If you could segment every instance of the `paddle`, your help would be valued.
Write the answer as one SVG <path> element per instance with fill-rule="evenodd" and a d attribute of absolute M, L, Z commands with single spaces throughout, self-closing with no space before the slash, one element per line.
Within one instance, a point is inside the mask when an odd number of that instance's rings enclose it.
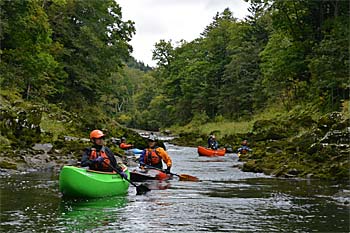
<path fill-rule="evenodd" d="M 169 172 L 169 174 L 173 175 L 178 176 L 180 181 L 190 181 L 197 182 L 200 180 L 197 177 L 185 174 L 183 174 L 177 175 L 179 174 Z M 165 170 L 155 167 L 148 165 L 146 165 L 146 167 L 161 171 L 164 173 L 168 173 Z"/>
<path fill-rule="evenodd" d="M 151 191 L 148 187 L 142 184 L 141 185 L 137 185 L 130 180 L 126 178 L 123 178 L 119 171 L 111 165 L 103 161 L 106 164 L 112 169 L 120 175 L 123 179 L 127 181 L 131 184 L 136 187 L 137 195 L 141 195 L 146 193 L 150 191 Z"/>

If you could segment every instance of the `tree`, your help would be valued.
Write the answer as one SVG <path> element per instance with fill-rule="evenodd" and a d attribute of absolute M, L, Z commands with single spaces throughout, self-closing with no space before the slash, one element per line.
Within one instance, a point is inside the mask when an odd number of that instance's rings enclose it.
<path fill-rule="evenodd" d="M 67 106 L 70 110 L 83 109 L 85 105 L 97 103 L 103 95 L 110 94 L 105 92 L 116 91 L 106 88 L 111 82 L 111 74 L 118 71 L 122 65 L 123 60 L 127 60 L 132 47 L 128 44 L 135 30 L 133 22 L 129 21 L 122 21 L 121 7 L 114 1 L 110 0 L 101 1 L 97 0 L 83 1 L 73 0 L 66 1 L 51 1 L 45 3 L 53 30 L 53 40 L 63 45 L 65 50 L 56 57 L 58 61 L 63 64 L 65 71 L 68 75 L 64 97 Z"/>
<path fill-rule="evenodd" d="M 2 88 L 17 89 L 22 95 L 22 97 L 28 100 L 36 100 L 42 101 L 54 95 L 61 90 L 62 83 L 65 77 L 62 73 L 61 67 L 52 55 L 52 51 L 56 50 L 60 50 L 60 45 L 52 42 L 51 35 L 51 30 L 47 15 L 41 5 L 39 1 L 1 1 L 1 15 L 3 30 L 1 33 L 1 63 L 0 67 L 1 71 L 1 84 Z"/>

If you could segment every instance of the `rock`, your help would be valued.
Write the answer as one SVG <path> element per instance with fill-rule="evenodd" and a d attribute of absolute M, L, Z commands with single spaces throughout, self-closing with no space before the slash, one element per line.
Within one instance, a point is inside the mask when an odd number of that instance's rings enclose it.
<path fill-rule="evenodd" d="M 0 161 L 0 168 L 7 169 L 12 169 L 16 170 L 17 168 L 17 164 L 15 164 L 15 163 L 3 160 L 4 161 Z"/>
<path fill-rule="evenodd" d="M 294 168 L 287 171 L 288 176 L 289 175 L 294 175 L 295 176 L 299 174 L 300 172 L 296 169 Z"/>

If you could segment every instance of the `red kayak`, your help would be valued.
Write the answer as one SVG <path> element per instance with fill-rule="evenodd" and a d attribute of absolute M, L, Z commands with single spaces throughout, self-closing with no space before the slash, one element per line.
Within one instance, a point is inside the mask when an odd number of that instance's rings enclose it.
<path fill-rule="evenodd" d="M 200 146 L 198 146 L 198 152 L 199 156 L 205 156 L 209 157 L 220 156 L 224 156 L 226 152 L 226 149 L 225 148 L 223 149 L 214 150 L 212 149 Z"/>
<path fill-rule="evenodd" d="M 134 169 L 136 170 L 130 171 L 130 180 L 136 182 L 140 182 L 148 180 L 167 180 L 171 178 L 171 175 L 165 173 L 154 169 L 148 169 L 144 172 L 139 170 Z"/>

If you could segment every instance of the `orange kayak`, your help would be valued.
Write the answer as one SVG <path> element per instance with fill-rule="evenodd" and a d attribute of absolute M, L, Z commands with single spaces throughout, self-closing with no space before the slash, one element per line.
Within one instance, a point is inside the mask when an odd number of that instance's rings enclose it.
<path fill-rule="evenodd" d="M 226 149 L 221 149 L 215 150 L 208 148 L 200 146 L 198 146 L 198 152 L 199 156 L 206 156 L 210 157 L 217 156 L 224 156 L 226 152 Z"/>

